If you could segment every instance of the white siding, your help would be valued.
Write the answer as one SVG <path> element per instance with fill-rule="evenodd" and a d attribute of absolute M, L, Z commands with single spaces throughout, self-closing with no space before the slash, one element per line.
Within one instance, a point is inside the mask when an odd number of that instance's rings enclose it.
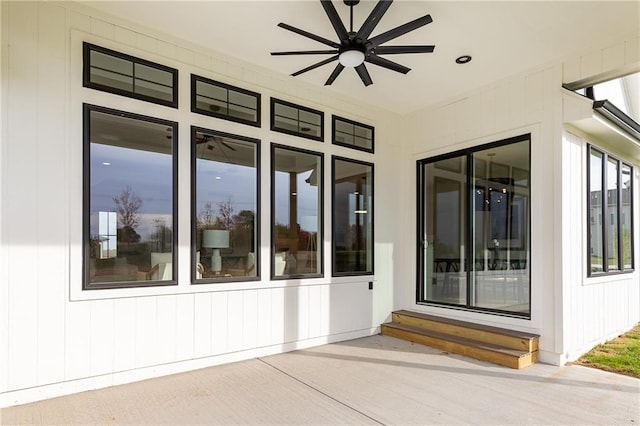
<path fill-rule="evenodd" d="M 567 338 L 564 355 L 567 361 L 574 360 L 595 345 L 620 334 L 631 328 L 640 321 L 640 274 L 638 270 L 638 248 L 640 243 L 637 230 L 639 221 L 639 194 L 640 180 L 638 176 L 639 164 L 635 164 L 633 183 L 635 189 L 633 193 L 635 234 L 634 248 L 636 272 L 589 278 L 587 274 L 587 257 L 588 253 L 587 228 L 587 143 L 599 144 L 597 140 L 590 140 L 566 131 L 563 138 L 563 199 L 562 203 L 563 217 L 563 274 L 565 307 L 564 314 L 565 334 Z M 616 157 L 621 160 L 632 163 L 621 155 Z"/>
<path fill-rule="evenodd" d="M 398 119 L 393 114 L 367 107 L 303 84 L 294 79 L 255 69 L 249 64 L 155 34 L 147 33 L 131 24 L 112 21 L 81 6 L 30 2 L 2 2 L 0 16 L 2 24 L 2 83 L 0 173 L 1 185 L 0 311 L 7 313 L 0 318 L 0 406 L 8 405 L 165 374 L 372 334 L 391 312 L 392 261 L 376 243 L 376 277 L 333 279 L 330 266 L 330 167 L 332 154 L 372 161 L 394 155 Z M 82 291 L 80 278 L 82 158 L 82 102 L 158 116 L 179 121 L 180 158 L 179 185 L 179 286 L 118 290 Z M 202 126 L 262 139 L 261 281 L 194 286 L 189 283 L 190 212 L 189 125 Z M 318 150 L 325 153 L 325 279 L 269 282 L 270 221 L 269 212 L 269 143 L 273 141 Z M 178 111 L 80 87 L 82 66 L 81 41 L 85 40 L 180 69 Z M 263 126 L 257 129 L 190 113 L 189 73 L 193 72 L 262 93 Z M 280 97 L 325 111 L 325 144 L 269 132 L 269 96 Z M 330 144 L 331 113 L 373 124 L 376 128 L 376 155 L 361 153 Z M 382 183 L 392 180 L 395 163 L 376 168 L 376 198 L 393 197 L 394 185 Z M 396 244 L 393 231 L 376 227 L 376 234 L 383 246 Z M 376 202 L 376 220 L 393 217 L 393 210 L 390 204 Z M 368 281 L 375 281 L 374 291 L 368 290 Z"/>

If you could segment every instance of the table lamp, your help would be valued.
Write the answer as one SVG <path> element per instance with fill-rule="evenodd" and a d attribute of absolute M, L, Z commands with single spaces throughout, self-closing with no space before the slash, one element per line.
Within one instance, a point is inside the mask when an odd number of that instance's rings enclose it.
<path fill-rule="evenodd" d="M 211 261 L 211 269 L 215 274 L 219 274 L 222 269 L 222 265 L 220 253 L 220 249 L 229 247 L 229 230 L 203 230 L 203 238 L 202 247 L 207 248 L 212 248 L 213 250 Z"/>

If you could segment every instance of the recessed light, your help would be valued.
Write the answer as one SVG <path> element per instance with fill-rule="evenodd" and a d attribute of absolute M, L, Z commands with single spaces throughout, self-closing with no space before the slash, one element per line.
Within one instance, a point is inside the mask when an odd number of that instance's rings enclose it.
<path fill-rule="evenodd" d="M 458 64 L 464 64 L 469 63 L 472 59 L 473 58 L 469 55 L 463 55 L 457 58 L 456 58 L 455 62 Z"/>
<path fill-rule="evenodd" d="M 222 178 L 220 176 L 216 176 L 215 179 L 215 180 L 219 180 Z"/>
<path fill-rule="evenodd" d="M 103 162 L 102 165 L 106 166 L 110 166 L 112 164 L 109 162 Z"/>

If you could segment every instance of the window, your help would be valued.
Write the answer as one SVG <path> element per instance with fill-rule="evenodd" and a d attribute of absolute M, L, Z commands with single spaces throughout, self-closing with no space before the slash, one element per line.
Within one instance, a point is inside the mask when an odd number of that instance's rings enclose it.
<path fill-rule="evenodd" d="M 257 253 L 259 252 L 258 230 L 259 206 L 258 196 L 259 180 L 259 141 L 257 140 L 210 130 L 192 127 L 192 227 L 192 281 L 197 282 L 210 282 L 230 280 L 253 280 L 259 277 Z"/>
<path fill-rule="evenodd" d="M 323 154 L 290 148 L 273 144 L 272 149 L 272 180 L 271 184 L 272 198 L 272 278 L 322 277 L 322 248 L 323 234 L 322 223 L 323 201 L 322 197 L 323 191 Z"/>
<path fill-rule="evenodd" d="M 511 315 L 528 317 L 530 313 L 530 210 L 529 202 L 530 174 L 530 143 L 529 134 L 418 162 L 419 245 L 417 249 L 418 265 L 417 302 L 497 312 Z"/>
<path fill-rule="evenodd" d="M 271 130 L 298 136 L 319 141 L 324 141 L 324 116 L 322 112 L 273 98 L 271 98 Z"/>
<path fill-rule="evenodd" d="M 589 249 L 588 256 L 588 269 L 589 275 L 633 270 L 632 175 L 632 167 L 589 145 L 588 178 Z"/>
<path fill-rule="evenodd" d="M 260 126 L 260 94 L 191 74 L 191 81 L 192 89 L 191 104 L 192 112 L 199 113 L 215 117 L 258 127 Z"/>
<path fill-rule="evenodd" d="M 334 144 L 361 150 L 364 151 L 373 153 L 374 149 L 374 128 L 360 123 L 336 116 L 332 116 L 332 143 Z"/>
<path fill-rule="evenodd" d="M 176 254 L 174 250 L 176 246 L 176 171 L 177 123 L 84 104 L 84 172 L 83 219 L 84 289 L 176 284 Z"/>
<path fill-rule="evenodd" d="M 373 165 L 333 156 L 333 218 L 332 222 L 333 226 L 333 276 L 373 274 Z"/>
<path fill-rule="evenodd" d="M 178 86 L 177 79 L 178 74 L 177 70 L 172 68 L 117 52 L 85 42 L 83 43 L 84 55 L 83 86 L 138 99 L 177 108 L 178 104 L 177 97 Z"/>

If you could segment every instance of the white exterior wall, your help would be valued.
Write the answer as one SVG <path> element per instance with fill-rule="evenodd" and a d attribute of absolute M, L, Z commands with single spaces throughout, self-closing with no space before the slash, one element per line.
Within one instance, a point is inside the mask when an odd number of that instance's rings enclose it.
<path fill-rule="evenodd" d="M 403 154 L 403 181 L 402 204 L 408 206 L 404 218 L 402 253 L 397 266 L 402 273 L 396 277 L 395 296 L 395 309 L 407 309 L 540 334 L 540 361 L 560 365 L 576 358 L 594 345 L 631 328 L 640 321 L 639 237 L 638 200 L 638 164 L 635 164 L 635 274 L 586 279 L 586 145 L 563 137 L 563 83 L 591 80 L 595 77 L 612 77 L 640 69 L 640 46 L 638 34 L 634 34 L 616 43 L 579 54 L 572 58 L 525 73 L 412 114 L 403 118 L 407 145 Z M 420 305 L 415 303 L 416 161 L 422 159 L 519 135 L 531 132 L 531 316 L 530 320 Z"/>
<path fill-rule="evenodd" d="M 564 361 L 573 361 L 596 345 L 619 335 L 640 322 L 640 162 L 623 153 L 622 148 L 606 140 L 602 140 L 570 126 L 563 134 L 562 147 L 562 234 L 563 248 L 562 271 L 564 308 L 563 313 L 563 333 L 566 337 L 562 357 Z M 587 276 L 588 229 L 587 208 L 587 180 L 588 143 L 606 151 L 615 157 L 633 166 L 634 261 L 635 271 L 631 273 L 615 274 L 591 278 Z M 638 34 L 632 34 L 624 39 L 603 48 L 576 55 L 563 63 L 563 82 L 585 81 L 590 82 L 611 78 L 621 73 L 640 72 L 640 38 Z M 580 111 L 570 98 L 565 97 L 563 108 L 563 122 L 570 122 L 583 117 L 584 112 Z"/>
<path fill-rule="evenodd" d="M 391 311 L 394 249 L 397 245 L 394 211 L 399 202 L 394 184 L 398 117 L 391 113 L 366 107 L 249 64 L 108 17 L 81 6 L 47 2 L 1 2 L 0 13 L 2 35 L 0 149 L 0 407 L 161 375 L 368 335 L 375 332 Z M 178 285 L 169 287 L 81 291 L 82 144 L 82 102 L 179 121 L 178 232 Z M 189 141 L 191 124 L 261 139 L 261 281 L 192 286 L 189 281 L 190 231 Z M 294 145 L 325 153 L 324 278 L 269 282 L 270 245 L 270 142 Z M 331 278 L 330 170 L 332 153 L 375 163 L 375 277 Z M 179 110 L 82 88 L 82 40 L 179 69 Z M 262 128 L 256 128 L 190 113 L 190 72 L 262 93 Z M 313 142 L 269 131 L 269 98 L 273 96 L 318 109 L 325 112 L 325 143 Z M 375 156 L 330 144 L 331 113 L 376 126 L 376 151 Z M 368 289 L 368 281 L 374 281 L 374 291 Z"/>

